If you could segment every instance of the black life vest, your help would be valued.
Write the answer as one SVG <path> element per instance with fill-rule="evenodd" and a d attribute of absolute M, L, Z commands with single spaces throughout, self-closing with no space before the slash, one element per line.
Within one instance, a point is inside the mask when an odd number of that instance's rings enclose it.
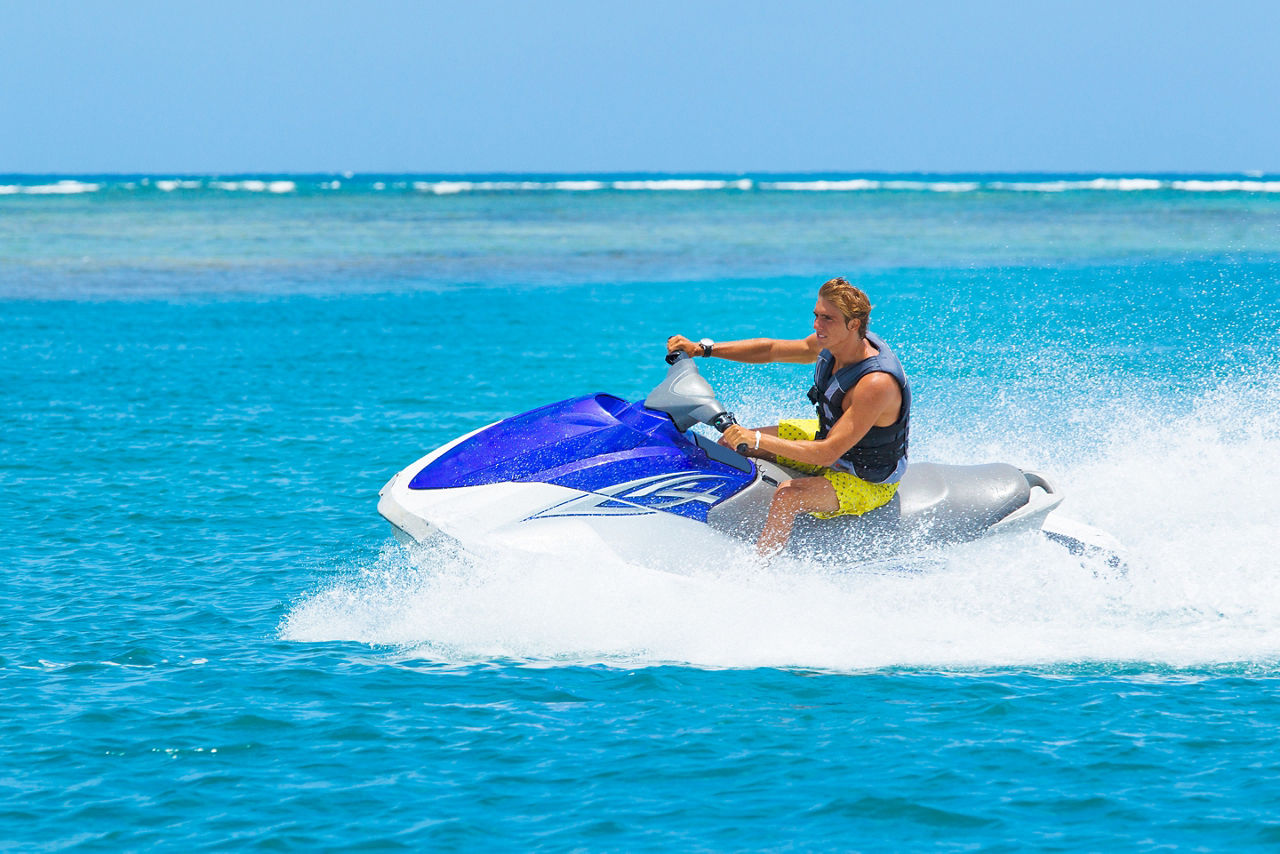
<path fill-rule="evenodd" d="M 809 398 L 815 405 L 819 422 L 816 439 L 825 438 L 831 428 L 843 413 L 843 398 L 867 373 L 882 372 L 893 376 L 901 388 L 902 404 L 897 420 L 887 427 L 873 426 L 854 446 L 832 465 L 833 469 L 850 472 L 867 481 L 879 483 L 890 477 L 907 454 L 911 397 L 910 387 L 900 362 L 890 347 L 874 333 L 867 332 L 868 343 L 878 350 L 877 354 L 845 367 L 833 375 L 834 359 L 829 350 L 823 349 L 816 362 L 814 385 L 809 392 Z"/>

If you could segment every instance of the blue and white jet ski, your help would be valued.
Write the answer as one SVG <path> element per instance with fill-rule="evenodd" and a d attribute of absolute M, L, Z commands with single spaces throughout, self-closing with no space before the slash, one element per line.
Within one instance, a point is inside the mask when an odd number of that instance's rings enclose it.
<path fill-rule="evenodd" d="M 722 432 L 734 421 L 688 355 L 670 354 L 667 376 L 641 404 L 600 393 L 553 403 L 497 422 L 446 443 L 395 475 L 381 490 L 378 510 L 404 542 L 428 543 L 443 537 L 462 545 L 501 542 L 537 550 L 563 549 L 570 543 L 647 562 L 685 566 L 698 555 L 722 557 L 725 550 L 756 542 L 777 485 L 801 474 L 774 463 L 750 459 L 691 429 L 702 423 Z M 822 520 L 799 516 L 787 551 L 850 565 L 914 554 L 934 547 L 1021 532 L 1038 531 L 1076 553 L 1101 556 L 1113 566 L 1120 566 L 1120 547 L 1108 534 L 1055 513 L 1063 497 L 1045 475 L 1003 463 L 966 466 L 910 463 L 892 502 L 861 516 Z"/>

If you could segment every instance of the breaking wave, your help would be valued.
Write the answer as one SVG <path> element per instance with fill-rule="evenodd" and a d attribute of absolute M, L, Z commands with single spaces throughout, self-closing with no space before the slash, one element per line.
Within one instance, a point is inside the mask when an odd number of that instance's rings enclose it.
<path fill-rule="evenodd" d="M 71 179 L 34 179 L 0 184 L 0 195 L 70 195 L 108 191 L 149 193 L 208 192 L 288 194 L 345 192 L 366 193 L 417 193 L 435 196 L 493 193 L 685 192 L 844 193 L 999 193 L 1138 192 L 1280 194 L 1280 180 L 1248 177 L 1118 177 L 1072 178 L 938 177 L 794 177 L 759 176 L 715 177 L 681 176 L 626 178 L 579 176 L 550 179 L 517 178 L 489 179 L 462 177 L 431 179 L 408 176 L 357 176 L 346 172 L 341 176 L 305 178 L 299 176 L 222 178 L 205 176 L 161 177 L 96 177 L 92 180 Z"/>

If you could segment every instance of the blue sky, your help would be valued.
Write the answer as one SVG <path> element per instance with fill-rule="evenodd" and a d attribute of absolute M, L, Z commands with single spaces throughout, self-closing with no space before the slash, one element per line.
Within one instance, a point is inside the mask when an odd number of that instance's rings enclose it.
<path fill-rule="evenodd" d="M 184 2 L 0 0 L 0 172 L 619 171 L 962 171 L 1207 172 L 1280 171 L 1280 4 L 1179 2 L 733 2 L 349 2 Z"/>

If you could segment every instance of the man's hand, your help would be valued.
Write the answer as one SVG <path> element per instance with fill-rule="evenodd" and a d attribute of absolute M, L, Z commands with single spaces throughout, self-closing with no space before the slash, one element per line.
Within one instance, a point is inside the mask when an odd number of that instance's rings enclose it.
<path fill-rule="evenodd" d="M 753 455 L 757 448 L 757 438 L 760 434 L 754 430 L 750 430 L 736 424 L 728 427 L 723 434 L 719 443 L 736 451 L 739 445 L 746 445 L 746 455 Z"/>
<path fill-rule="evenodd" d="M 667 339 L 667 352 L 670 353 L 680 351 L 692 357 L 700 355 L 702 350 L 701 345 L 689 339 L 682 335 L 673 335 Z"/>

